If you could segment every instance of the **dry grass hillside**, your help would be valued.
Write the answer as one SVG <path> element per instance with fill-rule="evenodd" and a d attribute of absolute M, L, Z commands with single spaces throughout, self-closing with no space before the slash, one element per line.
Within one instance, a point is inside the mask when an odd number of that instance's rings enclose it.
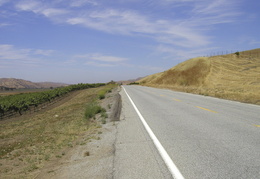
<path fill-rule="evenodd" d="M 148 76 L 138 81 L 143 85 L 162 88 L 166 88 L 181 91 L 211 96 L 256 104 L 260 104 L 260 49 L 254 49 L 256 50 L 245 51 L 238 54 L 232 54 L 208 57 L 200 57 L 191 59 L 179 64 L 176 66 L 164 72 L 163 72 Z"/>

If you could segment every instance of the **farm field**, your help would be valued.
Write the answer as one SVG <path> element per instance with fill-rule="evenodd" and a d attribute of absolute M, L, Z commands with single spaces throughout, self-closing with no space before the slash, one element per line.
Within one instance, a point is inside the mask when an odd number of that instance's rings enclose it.
<path fill-rule="evenodd" d="M 45 88 L 47 89 L 18 89 L 11 91 L 0 91 L 0 97 L 18 94 L 25 93 L 26 93 L 41 92 L 51 90 L 49 89 Z"/>
<path fill-rule="evenodd" d="M 54 103 L 59 99 L 60 99 L 71 92 L 84 89 L 97 87 L 106 85 L 101 83 L 96 83 L 98 84 L 83 84 L 71 85 L 66 87 L 58 88 L 51 90 L 41 92 L 23 93 L 1 97 L 0 104 L 0 119 L 11 117 L 18 114 L 18 112 L 21 116 L 22 114 L 27 112 L 28 111 L 37 111 L 42 108 L 44 108 L 52 103 Z"/>

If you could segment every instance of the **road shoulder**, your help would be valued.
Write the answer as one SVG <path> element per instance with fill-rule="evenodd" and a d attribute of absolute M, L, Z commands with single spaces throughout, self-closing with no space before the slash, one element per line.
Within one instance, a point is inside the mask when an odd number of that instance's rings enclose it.
<path fill-rule="evenodd" d="M 150 138 L 144 128 L 138 116 L 126 95 L 122 89 L 120 93 L 122 100 L 122 109 L 120 121 L 117 125 L 117 135 L 115 146 L 114 172 L 114 179 L 127 178 L 131 179 L 148 178 L 171 178 L 171 175 L 167 169 L 158 152 Z"/>

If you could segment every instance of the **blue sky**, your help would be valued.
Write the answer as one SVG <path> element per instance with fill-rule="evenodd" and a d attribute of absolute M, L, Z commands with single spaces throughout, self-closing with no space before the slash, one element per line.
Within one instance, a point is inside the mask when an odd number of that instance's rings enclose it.
<path fill-rule="evenodd" d="M 204 56 L 224 51 L 239 51 L 260 48 L 260 1 L 256 0 L 112 0 L 0 0 L 0 77 L 25 79 L 36 82 L 46 81 L 72 83 L 86 83 L 103 82 L 132 79 L 167 70 L 179 63 L 193 57 Z"/>

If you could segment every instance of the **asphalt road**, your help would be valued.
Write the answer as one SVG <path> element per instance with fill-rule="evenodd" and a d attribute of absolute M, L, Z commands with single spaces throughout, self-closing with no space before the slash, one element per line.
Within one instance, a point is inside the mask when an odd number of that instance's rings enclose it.
<path fill-rule="evenodd" d="M 214 179 L 229 178 L 260 179 L 260 106 L 219 99 L 215 98 L 160 89 L 138 86 L 124 86 L 126 91 L 155 135 L 185 179 L 200 179 L 207 178 Z M 141 121 L 137 124 L 127 123 L 120 124 L 118 132 L 126 136 L 119 135 L 116 147 L 115 169 L 121 169 L 116 171 L 116 178 L 170 178 L 169 174 L 166 167 L 152 143 L 144 127 L 140 127 Z M 124 93 L 124 89 L 121 93 L 123 102 L 123 109 L 126 121 L 140 120 L 129 100 Z M 128 169 L 128 173 L 123 169 L 125 164 L 119 164 L 119 160 L 124 160 L 126 166 L 131 164 L 130 158 L 137 165 L 136 169 Z M 156 169 L 152 169 L 152 166 L 144 167 L 145 162 L 148 165 L 154 165 Z M 139 174 L 133 175 L 131 174 L 140 168 Z M 130 155 L 128 149 L 132 147 L 133 155 Z M 129 156 L 123 156 L 124 152 L 128 152 Z M 125 141 L 131 139 L 127 144 L 123 145 Z M 143 160 L 139 165 L 136 160 Z M 143 143 L 149 147 L 144 149 Z M 135 160 L 134 154 L 138 153 Z M 137 135 L 133 139 L 131 135 Z M 126 146 L 134 143 L 136 145 Z M 144 170 L 152 170 L 147 172 Z M 150 149 L 153 152 L 149 153 Z"/>

